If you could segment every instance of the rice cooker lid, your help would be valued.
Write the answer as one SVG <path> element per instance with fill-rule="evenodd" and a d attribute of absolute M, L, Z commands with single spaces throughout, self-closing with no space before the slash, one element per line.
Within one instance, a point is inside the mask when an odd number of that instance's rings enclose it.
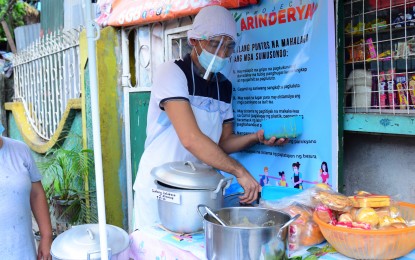
<path fill-rule="evenodd" d="M 224 178 L 218 171 L 208 165 L 196 162 L 185 161 L 181 161 L 177 162 L 170 162 L 154 168 L 152 169 L 151 173 L 156 180 L 165 184 L 175 187 L 187 189 L 196 189 L 215 190 L 219 184 L 220 180 Z"/>
<path fill-rule="evenodd" d="M 51 251 L 52 256 L 57 259 L 87 259 L 88 252 L 90 255 L 90 259 L 100 259 L 100 247 L 99 224 L 85 224 L 83 225 L 75 226 L 59 235 L 55 239 L 52 244 Z M 116 255 L 126 249 L 129 244 L 129 237 L 126 231 L 118 227 L 107 224 L 106 228 L 108 249 L 109 247 L 111 250 L 111 255 Z M 93 255 L 92 252 L 96 252 Z"/>

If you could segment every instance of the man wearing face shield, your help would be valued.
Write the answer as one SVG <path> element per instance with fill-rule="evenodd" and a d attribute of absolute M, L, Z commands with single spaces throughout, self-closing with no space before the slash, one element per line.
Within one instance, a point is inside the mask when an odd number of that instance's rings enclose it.
<path fill-rule="evenodd" d="M 235 47 L 236 36 L 236 24 L 232 15 L 227 9 L 220 6 L 209 6 L 204 8 L 196 15 L 192 28 L 188 32 L 188 42 L 193 48 L 191 54 L 186 56 L 181 60 L 166 62 L 158 68 L 154 77 L 149 107 L 147 123 L 147 138 L 145 144 L 145 150 L 142 156 L 134 186 L 135 194 L 134 203 L 135 227 L 139 228 L 159 222 L 158 217 L 157 201 L 151 194 L 151 188 L 155 188 L 154 179 L 150 173 L 153 168 L 168 162 L 181 161 L 189 161 L 202 162 L 215 168 L 233 175 L 244 190 L 244 194 L 240 198 L 240 203 L 250 203 L 256 200 L 261 186 L 246 169 L 229 155 L 253 145 L 260 143 L 272 146 L 285 144 L 289 140 L 272 138 L 265 141 L 263 130 L 242 136 L 233 134 L 232 84 L 219 72 L 226 64 Z"/>

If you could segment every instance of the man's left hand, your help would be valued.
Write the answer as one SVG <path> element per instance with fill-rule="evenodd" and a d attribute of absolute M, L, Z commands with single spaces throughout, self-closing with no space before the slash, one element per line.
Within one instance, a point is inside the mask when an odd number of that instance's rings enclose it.
<path fill-rule="evenodd" d="M 269 139 L 265 139 L 264 134 L 264 130 L 260 129 L 256 134 L 259 142 L 268 146 L 282 146 L 288 143 L 289 142 L 289 138 L 280 138 L 272 137 Z"/>

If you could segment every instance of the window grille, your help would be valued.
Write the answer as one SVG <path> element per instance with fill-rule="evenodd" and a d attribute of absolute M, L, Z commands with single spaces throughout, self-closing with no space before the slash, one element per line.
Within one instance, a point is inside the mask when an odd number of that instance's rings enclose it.
<path fill-rule="evenodd" d="M 123 29 L 129 43 L 121 52 L 134 53 L 134 57 L 128 56 L 128 58 L 122 60 L 125 69 L 123 77 L 126 77 L 129 82 L 128 85 L 133 88 L 151 87 L 153 74 L 159 65 L 168 60 L 180 59 L 190 52 L 192 48 L 187 44 L 187 31 L 191 28 L 192 16 L 177 19 L 129 28 Z M 134 64 L 134 71 L 131 70 L 131 64 Z M 134 39 L 132 44 L 130 39 Z M 129 51 L 126 48 L 131 48 Z"/>
<path fill-rule="evenodd" d="M 344 113 L 353 113 L 396 114 L 403 115 L 408 114 L 412 116 L 415 112 L 415 0 L 344 0 L 344 23 L 345 27 L 344 40 L 345 75 L 344 84 L 345 88 L 344 103 Z"/>
<path fill-rule="evenodd" d="M 165 56 L 165 60 L 179 59 L 183 58 L 186 54 L 190 53 L 192 49 L 189 45 L 187 41 L 187 32 L 191 27 L 189 24 L 188 26 L 184 26 L 174 29 L 166 30 L 165 33 L 165 52 L 166 50 Z"/>

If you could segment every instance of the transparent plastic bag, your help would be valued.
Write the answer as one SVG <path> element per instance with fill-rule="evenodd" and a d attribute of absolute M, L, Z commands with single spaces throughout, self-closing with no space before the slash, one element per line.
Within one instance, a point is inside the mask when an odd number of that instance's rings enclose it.
<path fill-rule="evenodd" d="M 278 210 L 286 213 L 293 217 L 298 213 L 302 216 L 291 224 L 288 235 L 288 243 L 289 251 L 292 252 L 298 251 L 304 247 L 319 244 L 325 240 L 318 225 L 313 221 L 312 217 L 315 206 L 317 205 L 313 198 L 317 191 L 329 189 L 328 186 L 314 186 L 298 194 L 286 197 L 276 200 L 268 200 L 260 199 L 259 206 Z"/>

